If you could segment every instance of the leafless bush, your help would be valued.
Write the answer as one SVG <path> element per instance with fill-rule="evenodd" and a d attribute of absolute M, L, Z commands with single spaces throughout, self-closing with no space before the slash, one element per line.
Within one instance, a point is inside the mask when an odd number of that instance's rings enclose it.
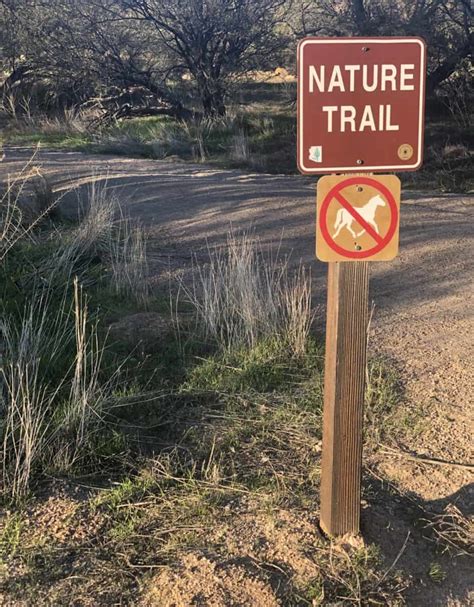
<path fill-rule="evenodd" d="M 13 92 L 9 91 L 8 93 L 4 93 L 0 101 L 0 112 L 3 113 L 10 118 L 14 120 L 16 119 L 17 111 L 17 103 L 16 98 Z"/>
<path fill-rule="evenodd" d="M 209 263 L 204 266 L 197 266 L 192 288 L 182 285 L 187 298 L 192 304 L 196 314 L 198 329 L 203 331 L 205 337 L 214 340 L 223 350 L 243 346 L 253 347 L 261 337 L 281 338 L 287 343 L 295 355 L 301 355 L 304 351 L 313 316 L 311 308 L 311 284 L 308 272 L 302 267 L 293 272 L 289 266 L 288 259 L 281 259 L 279 255 L 265 254 L 258 243 L 247 232 L 240 236 L 229 232 L 226 250 L 209 250 Z"/>
<path fill-rule="evenodd" d="M 454 121 L 462 128 L 468 129 L 471 127 L 473 118 L 472 89 L 474 82 L 474 71 L 471 64 L 465 60 L 454 73 L 447 79 L 442 84 L 439 92 L 441 99 L 448 109 Z"/>
<path fill-rule="evenodd" d="M 448 144 L 443 147 L 442 152 L 442 157 L 446 159 L 446 158 L 451 159 L 469 159 L 470 153 L 468 147 L 465 145 L 459 144 L 455 145 L 451 144 Z"/>
<path fill-rule="evenodd" d="M 3 93 L 0 99 L 0 116 L 2 113 L 18 124 L 22 121 L 29 120 L 31 119 L 33 110 L 32 95 L 26 92 L 20 93 L 11 88 L 7 88 Z"/>

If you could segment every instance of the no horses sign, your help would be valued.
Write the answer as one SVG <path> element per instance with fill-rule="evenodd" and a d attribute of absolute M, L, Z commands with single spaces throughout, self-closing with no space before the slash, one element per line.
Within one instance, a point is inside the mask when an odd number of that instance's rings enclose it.
<path fill-rule="evenodd" d="M 400 194 L 401 186 L 399 178 L 393 175 L 376 176 L 341 176 L 333 175 L 321 177 L 317 185 L 317 214 L 316 251 L 318 259 L 325 261 L 385 261 L 394 259 L 398 251 Z"/>
<path fill-rule="evenodd" d="M 305 38 L 298 45 L 298 165 L 301 172 L 307 174 L 364 171 L 415 171 L 422 164 L 426 57 L 425 44 L 420 38 L 386 38 Z"/>

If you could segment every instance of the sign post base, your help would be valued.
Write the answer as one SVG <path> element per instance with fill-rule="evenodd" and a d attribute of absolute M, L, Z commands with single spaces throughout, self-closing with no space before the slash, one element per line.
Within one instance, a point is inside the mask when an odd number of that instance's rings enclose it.
<path fill-rule="evenodd" d="M 362 452 L 363 405 L 364 401 L 367 339 L 369 270 L 368 262 L 332 262 L 328 264 L 328 292 L 324 394 L 323 435 L 320 523 L 323 532 L 333 536 L 359 532 Z"/>

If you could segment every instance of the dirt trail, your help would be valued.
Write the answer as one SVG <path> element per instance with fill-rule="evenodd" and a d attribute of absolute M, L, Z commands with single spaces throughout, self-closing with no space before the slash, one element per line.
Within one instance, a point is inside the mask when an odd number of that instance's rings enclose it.
<path fill-rule="evenodd" d="M 376 306 L 371 327 L 370 349 L 391 359 L 404 380 L 407 399 L 423 406 L 423 415 L 430 418 L 419 420 L 424 430 L 405 449 L 433 458 L 466 463 L 472 460 L 472 397 L 474 354 L 472 345 L 473 279 L 472 259 L 474 200 L 472 195 L 445 195 L 422 192 L 406 191 L 402 194 L 400 256 L 393 262 L 371 264 L 371 298 Z M 312 266 L 315 302 L 325 304 L 325 266 L 314 260 L 314 180 L 298 176 L 276 176 L 249 174 L 234 170 L 220 170 L 199 165 L 43 151 L 35 158 L 57 191 L 78 185 L 80 193 L 94 180 L 107 178 L 108 186 L 117 191 L 127 212 L 137 218 L 161 239 L 165 236 L 163 264 L 169 254 L 173 268 L 188 267 L 192 252 L 205 256 L 207 244 L 224 244 L 230 226 L 237 229 L 253 228 L 263 244 L 280 244 L 283 253 L 292 252 L 292 259 Z M 446 466 L 422 465 L 386 453 L 377 464 L 384 475 L 424 502 L 441 504 L 455 494 L 466 507 L 473 496 L 473 477 L 468 470 Z M 32 153 L 28 149 L 10 148 L 0 166 L 0 180 L 20 169 Z M 73 210 L 77 205 L 77 194 L 69 194 L 67 206 Z"/>

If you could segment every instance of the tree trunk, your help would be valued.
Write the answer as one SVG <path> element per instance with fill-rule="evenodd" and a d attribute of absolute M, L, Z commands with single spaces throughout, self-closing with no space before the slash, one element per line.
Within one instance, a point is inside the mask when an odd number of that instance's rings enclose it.
<path fill-rule="evenodd" d="M 224 102 L 224 93 L 220 87 L 216 87 L 212 92 L 207 82 L 201 84 L 198 81 L 198 90 L 203 108 L 204 116 L 210 118 L 221 117 L 226 114 L 226 110 Z"/>
<path fill-rule="evenodd" d="M 137 85 L 142 86 L 151 92 L 163 106 L 165 108 L 167 108 L 165 113 L 178 119 L 179 120 L 190 120 L 193 116 L 193 112 L 183 106 L 181 102 L 173 95 L 153 82 L 148 78 L 139 78 L 131 76 L 128 79 L 128 85 Z"/>
<path fill-rule="evenodd" d="M 351 0 L 352 13 L 357 29 L 357 33 L 362 36 L 371 34 L 371 26 L 370 19 L 368 15 L 364 4 L 364 0 Z"/>

